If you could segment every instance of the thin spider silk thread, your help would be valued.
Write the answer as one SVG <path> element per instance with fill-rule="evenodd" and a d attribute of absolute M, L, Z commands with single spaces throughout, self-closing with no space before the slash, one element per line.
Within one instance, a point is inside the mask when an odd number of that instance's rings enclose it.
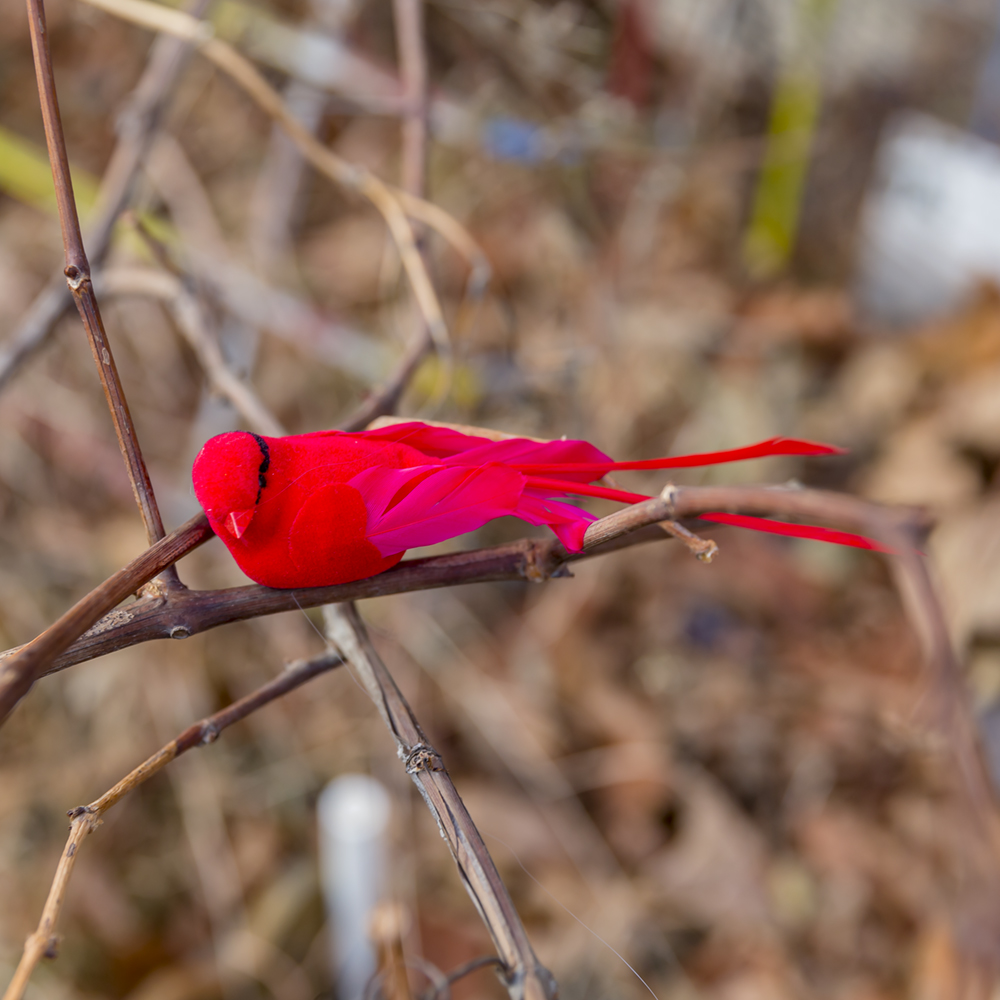
<path fill-rule="evenodd" d="M 633 974 L 642 984 L 655 1000 L 659 1000 L 658 996 L 638 972 L 617 949 L 583 921 L 564 904 L 543 884 L 528 870 L 510 845 L 494 834 L 483 833 L 487 836 L 503 845 L 528 877 L 532 879 L 548 896 L 579 924 L 614 954 Z"/>
<path fill-rule="evenodd" d="M 642 984 L 655 1000 L 660 999 L 646 981 L 621 953 L 599 934 L 584 922 L 564 904 L 526 868 L 512 847 L 494 834 L 483 833 L 487 836 L 503 845 L 521 868 L 540 888 L 570 916 L 618 958 Z M 317 632 L 328 648 L 333 648 L 329 640 L 308 616 L 293 593 L 292 599 L 312 629 Z M 344 657 L 343 663 L 352 680 L 360 690 L 365 691 L 359 679 L 356 677 L 349 661 Z"/>

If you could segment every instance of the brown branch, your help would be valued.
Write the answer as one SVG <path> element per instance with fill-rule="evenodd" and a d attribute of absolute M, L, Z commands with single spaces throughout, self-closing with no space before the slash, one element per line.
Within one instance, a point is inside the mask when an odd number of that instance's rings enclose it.
<path fill-rule="evenodd" d="M 337 183 L 366 197 L 381 214 L 399 251 L 402 263 L 424 317 L 435 338 L 446 338 L 446 326 L 438 299 L 416 247 L 410 223 L 398 197 L 390 187 L 368 172 L 345 161 L 323 145 L 286 107 L 280 95 L 251 63 L 228 44 L 212 36 L 212 27 L 186 14 L 144 0 L 88 0 L 93 6 L 150 29 L 169 33 L 193 43 L 202 54 L 240 86 L 259 108 L 278 123 L 313 167 Z"/>
<path fill-rule="evenodd" d="M 4 663 L 0 675 L 0 724 L 4 721 L 18 701 L 26 694 L 36 679 L 43 674 L 54 659 L 126 597 L 140 588 L 185 554 L 213 536 L 204 513 L 200 513 L 150 547 L 124 568 L 115 573 L 71 608 L 43 633 L 13 653 Z M 155 604 L 187 591 L 178 587 L 144 599 Z"/>
<path fill-rule="evenodd" d="M 402 123 L 401 188 L 407 193 L 422 199 L 425 193 L 427 144 L 427 72 L 423 25 L 423 0 L 394 0 L 394 14 L 400 75 L 404 90 L 404 100 L 407 111 Z M 383 384 L 370 393 L 358 408 L 341 426 L 346 430 L 361 430 L 378 417 L 395 412 L 402 396 L 420 365 L 434 347 L 435 341 L 427 325 L 418 314 L 415 318 L 416 327 L 397 366 Z"/>
<path fill-rule="evenodd" d="M 389 571 L 370 578 L 327 587 L 278 590 L 256 585 L 210 591 L 186 591 L 142 598 L 99 622 L 89 635 L 63 647 L 41 671 L 54 672 L 107 653 L 153 639 L 182 638 L 230 623 L 295 609 L 467 583 L 518 580 L 543 581 L 554 576 L 567 575 L 566 563 L 669 536 L 659 523 L 712 510 L 783 514 L 864 530 L 874 510 L 904 530 L 917 523 L 912 512 L 879 507 L 853 498 L 819 491 L 748 487 L 672 487 L 669 499 L 660 497 L 618 511 L 592 524 L 586 535 L 584 553 L 570 554 L 554 539 L 528 539 L 496 547 L 405 561 Z M 32 644 L 8 652 L 0 678 L 0 694 L 9 669 Z M 211 535 L 203 518 L 196 518 L 171 536 L 200 523 L 207 535 L 193 538 L 191 549 Z"/>
<path fill-rule="evenodd" d="M 423 0 L 394 0 L 394 14 L 400 75 L 404 89 L 404 100 L 407 111 L 402 124 L 401 181 L 402 192 L 424 205 L 428 130 L 427 125 L 427 65 L 424 36 L 424 17 Z M 422 362 L 436 345 L 431 329 L 417 315 L 415 319 L 416 327 L 397 366 L 381 386 L 377 387 L 341 425 L 344 430 L 361 430 L 378 417 L 395 412 L 402 396 Z M 478 264 L 473 264 L 465 299 L 481 296 L 489 277 L 484 281 Z M 481 253 L 473 243 L 465 252 L 472 251 L 470 262 L 482 258 Z M 437 344 L 443 357 L 451 359 L 450 344 Z M 467 311 L 462 308 L 458 319 L 463 320 Z M 449 380 L 442 381 L 446 392 Z"/>
<path fill-rule="evenodd" d="M 428 78 L 424 34 L 424 17 L 423 0 L 394 0 L 393 6 L 400 74 L 407 111 L 402 124 L 401 186 L 404 191 L 422 198 L 426 187 L 427 125 L 427 88 Z"/>
<path fill-rule="evenodd" d="M 27 0 L 29 26 L 47 146 L 52 169 L 66 261 L 64 272 L 85 328 L 108 404 L 135 498 L 151 545 L 163 537 L 164 528 L 103 323 L 91 280 L 90 267 L 84 246 L 75 202 L 50 53 L 43 0 Z"/>
<path fill-rule="evenodd" d="M 554 1000 L 558 991 L 551 973 L 541 965 L 534 953 L 522 923 L 479 832 L 456 789 L 438 752 L 429 742 L 412 711 L 371 642 L 365 627 L 352 603 L 326 607 L 324 614 L 328 639 L 339 648 L 345 660 L 353 666 L 395 740 L 399 756 L 438 825 L 439 831 L 448 845 L 467 890 L 490 933 L 502 961 L 502 976 L 512 1000 Z"/>
<path fill-rule="evenodd" d="M 115 296 L 135 296 L 156 299 L 167 306 L 180 332 L 191 348 L 215 392 L 228 400 L 254 431 L 263 435 L 280 436 L 286 432 L 263 403 L 252 387 L 236 375 L 227 363 L 210 327 L 210 322 L 201 303 L 185 281 L 170 273 L 149 268 L 123 267 L 105 271 L 97 278 L 103 294 Z"/>
<path fill-rule="evenodd" d="M 146 0 L 86 0 L 92 5 L 113 15 L 155 31 L 165 32 L 192 43 L 203 56 L 224 72 L 270 117 L 284 130 L 306 160 L 317 170 L 338 184 L 367 198 L 381 214 L 395 243 L 421 312 L 436 343 L 443 344 L 447 342 L 447 329 L 438 299 L 416 246 L 408 216 L 423 222 L 435 229 L 477 271 L 485 259 L 466 230 L 443 210 L 411 194 L 397 190 L 365 170 L 346 161 L 323 145 L 286 107 L 280 95 L 251 62 L 226 43 L 213 36 L 212 26 L 186 14 Z"/>
<path fill-rule="evenodd" d="M 361 431 L 378 417 L 395 412 L 402 396 L 420 365 L 427 356 L 433 345 L 425 324 L 421 321 L 417 335 L 410 340 L 396 367 L 382 385 L 373 390 L 362 402 L 340 425 L 340 429 L 348 431 Z"/>
<path fill-rule="evenodd" d="M 102 180 L 95 218 L 88 230 L 86 242 L 92 264 L 99 264 L 107 254 L 116 220 L 130 199 L 133 185 L 168 96 L 177 78 L 189 46 L 177 38 L 162 35 L 155 42 L 145 69 L 120 120 L 120 134 Z M 59 269 L 46 287 L 35 300 L 0 352 L 0 389 L 28 358 L 46 343 L 56 324 L 73 302 L 63 271 Z M 200 16 L 207 5 L 207 0 L 196 0 L 188 8 L 192 16 Z"/>
<path fill-rule="evenodd" d="M 133 186 L 168 97 L 178 77 L 189 47 L 186 42 L 170 36 L 159 36 L 154 43 L 145 69 L 120 118 L 119 136 L 102 179 L 95 217 L 88 229 L 86 241 L 92 266 L 100 265 L 109 249 L 116 220 L 131 198 Z M 46 343 L 59 320 L 74 302 L 60 268 L 33 303 L 0 351 L 0 390 L 26 360 Z M 186 8 L 193 16 L 200 17 L 207 5 L 207 0 L 195 0 Z"/>
<path fill-rule="evenodd" d="M 339 655 L 329 650 L 314 659 L 292 663 L 276 678 L 218 712 L 190 726 L 140 765 L 95 801 L 70 811 L 71 823 L 66 846 L 60 858 L 38 926 L 28 938 L 19 964 L 2 1000 L 21 1000 L 33 971 L 43 957 L 55 958 L 58 941 L 55 931 L 64 902 L 68 883 L 84 840 L 101 824 L 103 815 L 126 795 L 145 782 L 186 751 L 214 742 L 223 730 L 317 676 L 341 665 L 343 661 Z"/>
<path fill-rule="evenodd" d="M 734 486 L 668 487 L 660 497 L 625 508 L 589 526 L 582 553 L 569 553 L 555 540 L 527 540 L 493 548 L 409 561 L 375 577 L 329 587 L 285 590 L 251 586 L 204 592 L 182 590 L 142 598 L 97 623 L 89 635 L 81 634 L 141 583 L 212 535 L 201 514 L 100 586 L 31 643 L 9 653 L 0 673 L 0 722 L 37 677 L 108 652 L 158 638 L 181 638 L 222 625 L 278 612 L 364 598 L 477 582 L 524 579 L 538 581 L 565 574 L 567 563 L 668 535 L 658 524 L 717 510 L 759 515 L 778 514 L 868 533 L 897 552 L 895 562 L 914 600 L 907 605 L 914 628 L 931 636 L 925 652 L 936 684 L 946 696 L 945 734 L 953 740 L 963 779 L 984 829 L 992 830 L 992 791 L 978 748 L 943 615 L 924 564 L 912 543 L 924 520 L 913 511 L 882 507 L 844 495 L 803 489 Z"/>

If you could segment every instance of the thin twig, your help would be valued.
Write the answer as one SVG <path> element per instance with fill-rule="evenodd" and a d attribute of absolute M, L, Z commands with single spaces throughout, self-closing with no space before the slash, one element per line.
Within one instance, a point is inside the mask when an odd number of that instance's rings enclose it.
<path fill-rule="evenodd" d="M 103 294 L 114 296 L 136 296 L 153 298 L 166 304 L 178 327 L 206 374 L 213 390 L 230 401 L 253 431 L 264 435 L 281 436 L 286 432 L 249 385 L 238 377 L 228 365 L 216 340 L 209 329 L 210 323 L 199 300 L 181 279 L 169 273 L 145 268 L 122 267 L 102 272 L 97 278 Z"/>
<path fill-rule="evenodd" d="M 97 267 L 103 261 L 109 248 L 116 220 L 131 198 L 134 183 L 173 86 L 178 79 L 189 44 L 173 36 L 159 36 L 154 43 L 144 71 L 119 119 L 119 136 L 102 179 L 94 221 L 88 226 L 86 242 L 92 267 Z M 0 390 L 25 361 L 46 343 L 58 322 L 74 302 L 63 272 L 60 268 L 33 303 L 0 351 Z M 195 0 L 186 8 L 193 17 L 201 17 L 209 0 Z"/>
<path fill-rule="evenodd" d="M 286 107 L 280 95 L 266 80 L 253 64 L 225 42 L 213 37 L 211 25 L 178 11 L 144 0 L 86 0 L 91 4 L 109 13 L 155 31 L 165 32 L 184 39 L 196 46 L 199 52 L 234 80 L 265 113 L 281 125 L 303 155 L 315 168 L 335 182 L 366 197 L 382 215 L 396 245 L 419 307 L 435 343 L 446 343 L 447 329 L 438 299 L 416 245 L 411 227 L 398 192 L 367 171 L 350 164 L 324 146 Z M 451 240 L 456 222 L 450 228 L 438 230 L 444 238 Z M 425 214 L 438 221 L 438 214 L 425 209 Z M 462 253 L 466 247 L 453 244 Z"/>
<path fill-rule="evenodd" d="M 424 1000 L 450 1000 L 450 986 L 474 972 L 485 967 L 502 965 L 501 960 L 495 956 L 485 956 L 465 963 L 448 973 L 443 984 L 434 986 L 425 995 Z"/>
<path fill-rule="evenodd" d="M 401 187 L 413 203 L 425 204 L 427 141 L 427 71 L 423 24 L 423 0 L 394 0 L 394 13 L 400 74 L 404 88 L 404 99 L 408 111 L 402 122 Z M 377 417 L 395 412 L 401 398 L 420 365 L 436 344 L 432 332 L 419 313 L 415 318 L 416 327 L 397 366 L 381 386 L 377 387 L 341 425 L 344 430 L 361 430 Z M 443 357 L 451 358 L 450 344 L 439 345 Z"/>
<path fill-rule="evenodd" d="M 73 190 L 52 65 L 43 0 L 27 0 L 29 26 L 47 146 L 52 169 L 66 261 L 64 272 L 85 328 L 108 404 L 134 495 L 142 517 L 150 546 L 164 537 L 164 528 L 128 407 L 125 395 L 106 334 L 91 279 L 90 267 L 83 242 Z"/>
<path fill-rule="evenodd" d="M 78 602 L 44 632 L 10 656 L 0 671 L 0 724 L 4 721 L 12 709 L 55 658 L 126 597 L 140 588 L 185 554 L 212 537 L 212 531 L 204 514 L 200 513 L 147 549 L 135 560 L 114 574 Z M 145 597 L 151 603 L 163 603 L 169 596 L 185 592 L 183 587 Z"/>
<path fill-rule="evenodd" d="M 489 931 L 502 960 L 503 978 L 512 1000 L 552 1000 L 557 994 L 555 980 L 536 958 L 520 918 L 479 833 L 453 783 L 438 752 L 430 744 L 411 709 L 370 641 L 367 631 L 353 604 L 329 605 L 324 610 L 327 636 L 354 668 L 396 742 L 397 753 L 422 796 L 454 858 L 466 888 Z"/>
<path fill-rule="evenodd" d="M 343 431 L 359 431 L 364 429 L 378 417 L 395 412 L 401 398 L 417 370 L 427 355 L 433 343 L 426 331 L 426 327 L 421 320 L 420 328 L 417 335 L 411 339 L 397 365 L 385 382 L 370 393 L 355 410 L 339 426 Z"/>
<path fill-rule="evenodd" d="M 101 823 L 104 814 L 126 795 L 145 782 L 186 751 L 214 742 L 223 730 L 317 676 L 341 665 L 343 659 L 330 649 L 313 659 L 292 663 L 278 676 L 253 692 L 216 713 L 190 726 L 137 767 L 94 802 L 70 810 L 71 823 L 67 844 L 60 858 L 38 926 L 28 939 L 16 970 L 2 1000 L 21 1000 L 33 971 L 41 959 L 56 957 L 57 939 L 55 931 L 65 898 L 67 886 L 83 842 Z"/>
<path fill-rule="evenodd" d="M 427 65 L 424 35 L 424 17 L 423 0 L 394 0 L 393 5 L 399 67 L 407 111 L 402 123 L 401 174 L 401 189 L 423 199 L 426 183 L 427 131 Z"/>

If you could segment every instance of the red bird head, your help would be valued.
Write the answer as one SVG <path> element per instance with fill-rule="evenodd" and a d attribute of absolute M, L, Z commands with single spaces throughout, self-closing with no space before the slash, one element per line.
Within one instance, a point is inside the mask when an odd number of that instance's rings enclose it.
<path fill-rule="evenodd" d="M 207 442 L 194 463 L 192 477 L 196 493 L 213 526 L 219 525 L 236 538 L 241 538 L 252 520 L 266 482 L 270 461 L 269 446 L 263 438 L 248 432 L 230 432 L 213 438 Z"/>

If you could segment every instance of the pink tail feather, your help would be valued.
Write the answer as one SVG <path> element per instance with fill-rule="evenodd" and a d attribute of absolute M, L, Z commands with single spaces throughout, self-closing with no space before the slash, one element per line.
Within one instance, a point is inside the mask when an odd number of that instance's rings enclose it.
<path fill-rule="evenodd" d="M 547 492 L 597 497 L 613 500 L 629 504 L 639 503 L 652 498 L 647 495 L 639 494 L 617 489 L 576 483 L 558 479 L 550 479 L 533 476 L 528 476 L 527 485 L 532 488 Z"/>

